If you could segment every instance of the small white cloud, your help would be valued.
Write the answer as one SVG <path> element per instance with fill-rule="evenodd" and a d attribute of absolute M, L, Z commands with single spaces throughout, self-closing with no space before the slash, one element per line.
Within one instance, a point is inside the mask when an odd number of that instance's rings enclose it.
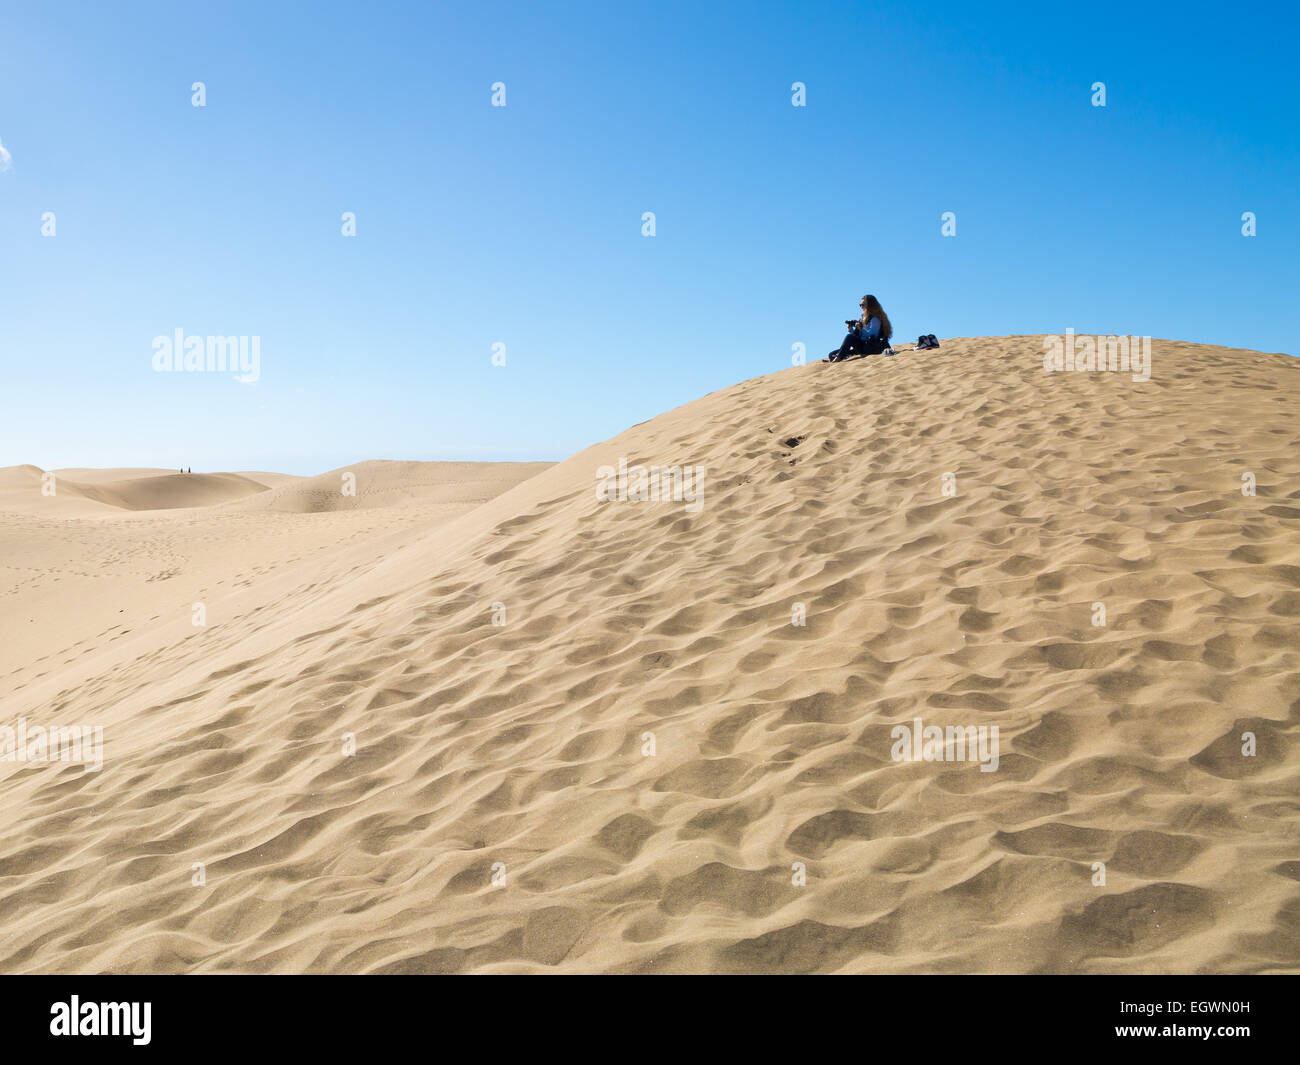
<path fill-rule="evenodd" d="M 12 157 L 8 150 L 0 142 L 0 172 L 6 171 L 11 169 L 11 165 Z"/>

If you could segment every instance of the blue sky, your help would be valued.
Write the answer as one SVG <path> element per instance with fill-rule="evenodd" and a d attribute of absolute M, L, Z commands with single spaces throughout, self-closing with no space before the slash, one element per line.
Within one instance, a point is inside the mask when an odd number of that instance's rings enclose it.
<path fill-rule="evenodd" d="M 835 346 L 864 291 L 880 297 L 903 341 L 920 334 L 1127 333 L 1295 353 L 1300 86 L 1293 50 L 1299 20 L 1292 5 L 767 4 L 169 3 L 0 5 L 0 331 L 7 381 L 0 464 L 192 467 L 314 473 L 364 459 L 558 459 L 709 391 L 788 366 L 795 342 L 815 358 Z M 153 339 L 179 328 L 189 335 L 260 336 L 261 379 L 253 386 L 220 374 L 153 372 Z M 942 212 L 957 214 L 957 236 L 940 235 Z M 1242 212 L 1256 213 L 1257 236 L 1241 236 Z M 1093 82 L 1106 83 L 1107 107 L 1091 106 Z M 355 212 L 357 236 L 341 236 L 342 212 Z M 793 82 L 806 83 L 806 107 L 791 106 Z M 193 82 L 205 82 L 206 107 L 191 106 Z M 506 84 L 506 107 L 491 106 L 493 82 Z M 41 236 L 43 213 L 55 213 L 56 236 Z M 655 236 L 641 235 L 645 211 L 655 212 Z"/>

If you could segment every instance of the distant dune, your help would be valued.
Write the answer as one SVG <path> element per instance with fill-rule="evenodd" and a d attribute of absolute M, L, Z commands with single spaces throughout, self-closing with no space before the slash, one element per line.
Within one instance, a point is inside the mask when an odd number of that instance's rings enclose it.
<path fill-rule="evenodd" d="M 118 511 L 160 510 L 210 506 L 270 490 L 267 485 L 240 474 L 184 474 L 171 470 L 49 470 L 51 495 L 42 492 L 48 472 L 31 465 L 0 469 L 0 510 L 37 516 L 51 515 L 95 517 Z"/>
<path fill-rule="evenodd" d="M 167 472 L 75 477 L 74 507 L 120 508 L 112 521 L 38 508 L 40 469 L 0 470 L 1 724 L 103 725 L 104 769 L 0 762 L 0 972 L 1300 972 L 1300 642 L 1300 362 L 1285 356 L 1156 340 L 1149 382 L 1118 373 L 1045 373 L 1040 336 L 943 340 L 940 350 L 792 368 L 708 395 L 553 466 L 373 463 L 267 487 L 259 474 L 207 475 L 192 489 Z M 897 760 L 897 733 L 918 721 L 945 730 L 999 728 L 998 762 Z M 680 499 L 636 500 L 651 466 L 679 469 L 653 483 L 687 488 Z M 334 495 L 351 471 L 357 494 Z"/>
<path fill-rule="evenodd" d="M 254 498 L 245 498 L 235 505 L 241 510 L 301 513 L 378 508 L 419 502 L 439 504 L 460 514 L 552 465 L 548 463 L 511 463 L 367 461 L 311 478 L 295 479 Z M 352 493 L 343 491 L 349 475 L 356 481 Z"/>
<path fill-rule="evenodd" d="M 35 515 L 96 516 L 118 511 L 173 510 L 236 503 L 241 510 L 310 513 L 398 506 L 416 502 L 441 505 L 451 513 L 462 513 L 552 464 L 544 463 L 406 462 L 366 461 L 313 477 L 260 473 L 231 473 L 189 474 L 160 469 L 73 469 L 48 471 L 55 481 L 52 495 L 41 491 L 48 472 L 31 465 L 0 468 L 0 510 Z M 345 489 L 345 477 L 352 477 L 350 489 Z"/>
<path fill-rule="evenodd" d="M 342 472 L 311 478 L 261 473 L 180 474 L 171 470 L 55 470 L 52 496 L 43 495 L 47 472 L 35 466 L 0 468 L 0 580 L 0 669 L 64 676 L 49 665 L 66 655 L 90 661 L 128 631 L 146 645 L 165 638 L 154 624 L 189 619 L 183 604 L 201 601 L 218 617 L 233 618 L 268 609 L 284 585 L 299 587 L 306 574 L 356 574 L 404 542 L 472 509 L 550 465 L 545 463 L 363 462 L 347 468 L 355 495 L 344 496 Z"/>

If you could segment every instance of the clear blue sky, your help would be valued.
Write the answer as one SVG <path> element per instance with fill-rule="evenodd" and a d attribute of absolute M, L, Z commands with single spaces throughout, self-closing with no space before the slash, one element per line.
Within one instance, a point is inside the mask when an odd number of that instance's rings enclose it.
<path fill-rule="evenodd" d="M 1293 353 L 1300 274 L 1300 101 L 1294 5 L 659 3 L 167 3 L 2 3 L 0 11 L 0 340 L 6 365 L 0 464 L 194 467 L 314 473 L 363 459 L 557 459 L 718 387 L 788 366 L 796 341 L 814 358 L 835 345 L 864 291 L 880 296 L 900 338 L 1076 331 L 1130 333 Z M 260 336 L 261 380 L 248 386 L 223 375 L 154 373 L 152 339 L 180 327 L 187 333 Z M 940 236 L 942 212 L 957 213 L 957 237 Z M 356 212 L 357 237 L 340 235 L 342 212 Z M 1258 236 L 1241 236 L 1242 212 L 1256 212 Z M 206 83 L 207 107 L 191 107 L 192 82 Z M 1106 82 L 1107 107 L 1091 106 L 1092 82 Z M 793 82 L 807 84 L 807 107 L 791 106 Z M 506 83 L 506 108 L 490 106 L 495 81 Z M 55 212 L 56 237 L 41 236 L 42 213 Z M 656 236 L 641 236 L 644 211 L 656 213 Z M 506 344 L 506 366 L 490 364 L 496 342 Z"/>

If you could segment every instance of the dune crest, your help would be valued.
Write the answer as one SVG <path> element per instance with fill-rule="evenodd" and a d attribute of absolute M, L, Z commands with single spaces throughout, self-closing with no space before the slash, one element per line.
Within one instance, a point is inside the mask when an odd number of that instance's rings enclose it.
<path fill-rule="evenodd" d="M 201 629 L 158 626 L 34 669 L 18 661 L 0 718 L 104 726 L 105 768 L 0 764 L 0 968 L 5 971 L 1276 972 L 1300 969 L 1297 899 L 1300 558 L 1300 363 L 1285 356 L 1155 340 L 1150 378 L 1043 372 L 1041 336 L 944 340 L 939 351 L 801 367 L 743 382 L 637 426 L 429 527 L 362 526 L 323 563 L 245 574 L 255 598 Z M 895 729 L 918 722 L 941 729 L 999 728 L 998 768 L 987 773 L 971 760 L 894 760 Z M 699 511 L 671 498 L 601 500 L 600 469 L 701 469 Z M 186 520 L 371 521 L 405 509 L 335 514 L 251 513 L 279 487 Z"/>

